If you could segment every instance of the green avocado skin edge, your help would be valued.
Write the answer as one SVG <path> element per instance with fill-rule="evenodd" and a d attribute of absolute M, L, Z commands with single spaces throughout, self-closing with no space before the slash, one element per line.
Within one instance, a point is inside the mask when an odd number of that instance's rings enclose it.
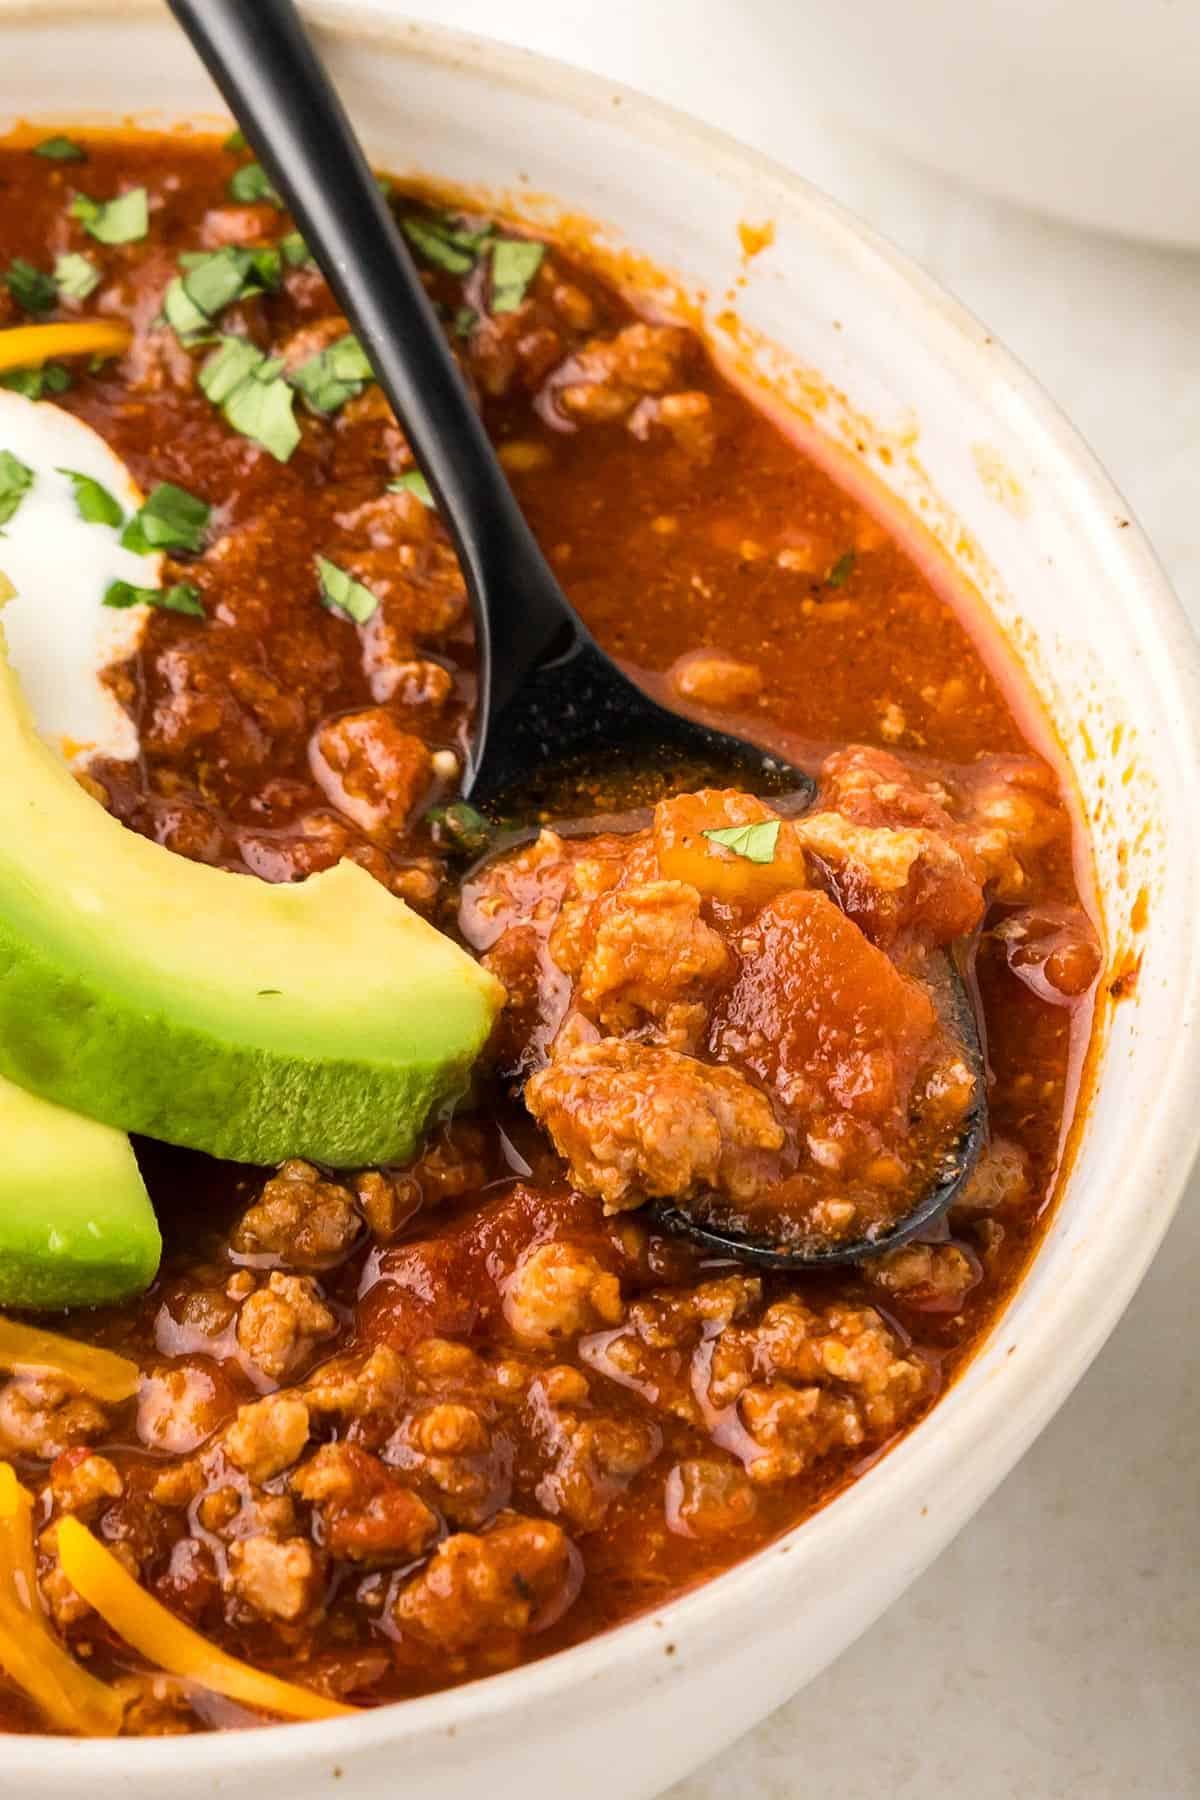
<path fill-rule="evenodd" d="M 338 1168 L 410 1160 L 430 1120 L 461 1098 L 505 996 L 502 986 L 461 949 L 350 861 L 286 887 L 187 861 L 124 827 L 91 799 L 35 731 L 0 638 L 0 964 L 0 1074 L 32 1093 L 103 1124 L 236 1161 L 271 1165 L 294 1155 Z"/>
<path fill-rule="evenodd" d="M 43 1311 L 114 1303 L 143 1291 L 155 1277 L 161 1252 L 161 1235 L 129 1141 L 121 1132 L 71 1113 L 0 1080 L 0 1139 L 5 1149 L 0 1171 L 0 1307 Z"/>

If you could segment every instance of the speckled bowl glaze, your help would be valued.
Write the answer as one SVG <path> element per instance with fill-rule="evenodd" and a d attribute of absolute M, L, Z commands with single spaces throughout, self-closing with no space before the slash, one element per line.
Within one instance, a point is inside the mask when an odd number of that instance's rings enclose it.
<path fill-rule="evenodd" d="M 653 1794 L 732 1740 L 825 1666 L 901 1592 L 980 1505 L 1068 1394 L 1120 1316 L 1165 1230 L 1193 1157 L 1200 1127 L 1193 1071 L 1200 975 L 1197 911 L 1200 670 L 1196 645 L 1144 539 L 1091 456 L 1046 398 L 982 327 L 915 269 L 809 186 L 698 125 L 600 81 L 500 47 L 372 17 L 347 6 L 310 9 L 346 98 L 378 161 L 478 189 L 520 216 L 585 235 L 623 270 L 699 321 L 735 369 L 771 385 L 784 416 L 830 459 L 850 458 L 866 488 L 909 509 L 920 555 L 949 558 L 978 591 L 986 630 L 1010 642 L 1055 730 L 1092 831 L 1095 882 L 1113 970 L 1139 970 L 1130 995 L 1102 1021 L 1093 1099 L 1058 1212 L 1036 1264 L 981 1353 L 931 1416 L 840 1499 L 766 1551 L 671 1607 L 534 1666 L 350 1720 L 174 1740 L 91 1742 L 15 1737 L 4 1742 L 4 1790 L 27 1800 L 73 1800 L 82 1790 L 146 1800 L 257 1796 L 420 1795 L 425 1800 L 525 1799 L 634 1800 Z M 215 112 L 214 94 L 157 0 L 0 0 L 0 116 L 81 122 L 205 120 Z"/>

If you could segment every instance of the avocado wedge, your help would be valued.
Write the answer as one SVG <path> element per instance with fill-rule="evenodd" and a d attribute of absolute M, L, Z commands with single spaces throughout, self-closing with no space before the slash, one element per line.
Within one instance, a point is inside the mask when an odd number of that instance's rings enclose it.
<path fill-rule="evenodd" d="M 0 1307 L 47 1309 L 113 1303 L 143 1290 L 155 1276 L 161 1249 L 159 1230 L 129 1140 L 121 1132 L 71 1113 L 0 1079 L 0 1143 L 4 1144 L 0 1173 Z"/>
<path fill-rule="evenodd" d="M 292 886 L 275 886 L 187 861 L 124 828 L 89 797 L 34 729 L 0 634 L 0 1023 L 0 1073 L 28 1091 L 108 1125 L 235 1160 L 270 1164 L 294 1155 L 339 1167 L 405 1160 L 414 1153 L 429 1118 L 461 1095 L 505 995 L 502 986 L 463 951 L 349 861 Z"/>

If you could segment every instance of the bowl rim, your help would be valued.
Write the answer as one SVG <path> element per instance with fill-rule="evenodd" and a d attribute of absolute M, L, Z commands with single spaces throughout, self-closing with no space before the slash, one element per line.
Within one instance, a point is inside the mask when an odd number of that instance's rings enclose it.
<path fill-rule="evenodd" d="M 1026 1323 L 1019 1354 L 1005 1356 L 974 1395 L 958 1380 L 934 1409 L 941 1423 L 936 1433 L 919 1424 L 865 1477 L 763 1550 L 665 1606 L 522 1667 L 340 1719 L 258 1726 L 248 1741 L 256 1775 L 319 1755 L 336 1761 L 411 1739 L 454 1736 L 533 1702 L 541 1707 L 662 1651 L 664 1620 L 677 1640 L 704 1633 L 727 1611 L 767 1610 L 786 1578 L 777 1560 L 790 1552 L 787 1585 L 842 1536 L 870 1537 L 873 1516 L 892 1512 L 904 1497 L 918 1510 L 952 1466 L 977 1453 L 985 1441 L 1004 1450 L 986 1495 L 1065 1400 L 1123 1313 L 1168 1228 L 1200 1145 L 1200 1108 L 1179 1105 L 1194 1089 L 1188 1062 L 1200 1025 L 1200 953 L 1193 953 L 1177 990 L 1174 1041 L 1122 1185 L 1129 1195 L 1127 1235 L 1090 1248 L 1086 1279 L 1072 1273 L 1054 1303 Z M 580 112 L 602 112 L 647 147 L 668 142 L 703 169 L 737 172 L 865 268 L 881 291 L 916 319 L 941 356 L 1005 409 L 1010 426 L 1064 484 L 1122 586 L 1138 603 L 1175 759 L 1200 782 L 1200 642 L 1140 526 L 1085 441 L 1015 356 L 935 280 L 850 211 L 793 171 L 690 115 L 609 78 L 484 36 L 377 12 L 360 0 L 300 0 L 305 17 L 327 37 L 378 46 L 426 65 L 459 68 Z M 69 1739 L 34 1733 L 3 1736 L 6 1770 L 67 1779 L 163 1775 L 181 1759 L 179 1739 Z M 171 24 L 161 0 L 0 0 L 0 31 L 13 24 Z M 214 1775 L 248 1759 L 242 1731 L 190 1735 L 185 1755 L 189 1775 Z M 1005 1326 L 1000 1312 L 979 1354 Z M 1047 1363 L 1038 1350 L 1050 1344 L 1057 1354 Z"/>

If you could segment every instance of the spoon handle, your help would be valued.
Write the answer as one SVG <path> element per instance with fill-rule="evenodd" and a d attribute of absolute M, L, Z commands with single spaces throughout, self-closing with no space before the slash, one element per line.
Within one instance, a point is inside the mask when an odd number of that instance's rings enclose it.
<path fill-rule="evenodd" d="M 412 262 L 333 86 L 306 35 L 293 0 L 169 0 L 170 7 L 259 155 L 355 331 L 404 430 L 454 539 L 475 615 L 480 681 L 473 763 L 481 760 L 488 719 L 497 713 L 529 667 L 551 645 L 582 633 L 512 495 Z"/>

